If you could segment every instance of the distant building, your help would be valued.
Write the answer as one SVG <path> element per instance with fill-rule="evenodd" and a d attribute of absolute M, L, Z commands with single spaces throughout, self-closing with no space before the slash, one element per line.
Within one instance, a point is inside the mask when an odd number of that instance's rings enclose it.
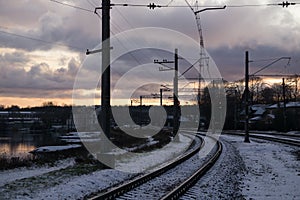
<path fill-rule="evenodd" d="M 285 111 L 286 121 L 286 129 L 289 130 L 299 130 L 300 128 L 300 102 L 290 102 L 286 103 L 285 110 L 284 112 L 284 106 L 283 102 L 279 102 L 281 103 L 274 104 L 266 108 L 268 111 L 268 113 L 269 115 L 274 117 L 274 125 L 276 129 L 276 126 L 283 126 L 284 117 L 284 113 Z"/>
<path fill-rule="evenodd" d="M 93 107 L 80 106 L 76 107 L 73 107 L 73 112 L 70 116 L 70 117 L 67 121 L 68 125 L 72 128 L 75 128 L 79 131 L 98 131 L 99 129 L 99 127 L 98 116 L 101 109 L 101 108 L 96 109 Z"/>
<path fill-rule="evenodd" d="M 40 118 L 39 113 L 30 111 L 0 111 L 0 119 L 2 123 L 2 125 L 5 125 L 5 129 L 7 130 L 20 131 L 29 131 L 32 127 L 34 124 L 41 123 L 41 119 Z"/>

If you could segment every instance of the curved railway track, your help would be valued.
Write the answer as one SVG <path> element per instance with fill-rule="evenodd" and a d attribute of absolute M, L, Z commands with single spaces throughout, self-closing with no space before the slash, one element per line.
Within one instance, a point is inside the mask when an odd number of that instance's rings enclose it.
<path fill-rule="evenodd" d="M 266 133 L 250 132 L 250 138 L 262 139 L 265 140 L 281 143 L 300 147 L 300 136 L 298 135 L 287 134 L 277 133 Z M 240 136 L 244 136 L 245 134 L 240 132 L 234 131 L 223 131 L 222 134 L 235 135 Z"/>
<path fill-rule="evenodd" d="M 187 179 L 163 197 L 160 199 L 166 200 L 173 199 L 177 199 L 183 194 L 197 182 L 208 170 L 212 167 L 219 157 L 221 155 L 222 151 L 223 148 L 221 143 L 220 142 L 216 140 L 217 148 L 214 154 L 205 162 L 201 168 L 200 168 L 195 172 Z"/>
<path fill-rule="evenodd" d="M 88 199 L 137 199 L 143 199 L 151 197 L 153 199 L 176 199 L 181 195 L 204 175 L 216 161 L 222 152 L 222 144 L 212 137 L 205 137 L 203 140 L 198 134 L 196 138 L 198 145 L 195 145 L 194 149 L 189 151 L 185 154 L 172 162 L 165 164 L 156 170 L 152 172 L 142 175 L 130 181 L 101 193 L 94 196 Z M 214 144 L 213 150 L 206 156 L 201 157 L 196 153 L 204 151 L 207 146 L 211 145 Z"/>

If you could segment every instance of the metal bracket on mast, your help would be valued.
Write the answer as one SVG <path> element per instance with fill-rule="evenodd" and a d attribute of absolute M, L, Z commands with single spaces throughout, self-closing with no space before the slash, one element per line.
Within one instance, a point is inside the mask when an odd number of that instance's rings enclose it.
<path fill-rule="evenodd" d="M 222 7 L 218 7 L 206 8 L 198 11 L 194 11 L 194 14 L 197 14 L 204 11 L 211 10 L 224 9 L 226 8 L 226 5 Z"/>
<path fill-rule="evenodd" d="M 87 48 L 86 55 L 98 53 L 102 52 L 102 49 L 92 50 L 91 51 L 88 49 Z M 112 48 L 114 47 L 110 47 L 110 50 L 114 49 Z"/>

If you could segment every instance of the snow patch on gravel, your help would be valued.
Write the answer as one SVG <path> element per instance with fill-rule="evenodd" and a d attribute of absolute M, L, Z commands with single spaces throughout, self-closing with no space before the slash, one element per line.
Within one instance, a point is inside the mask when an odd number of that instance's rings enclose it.
<path fill-rule="evenodd" d="M 206 175 L 205 175 L 183 196 L 179 199 L 187 199 L 192 198 L 201 199 L 242 199 L 242 192 L 239 188 L 239 186 L 242 182 L 243 173 L 245 168 L 243 161 L 237 150 L 231 143 L 227 141 L 222 138 L 223 151 L 219 159 Z"/>
<path fill-rule="evenodd" d="M 186 151 L 192 142 L 193 138 L 189 137 L 179 134 L 179 142 L 175 142 L 171 143 L 166 147 L 162 149 L 158 149 L 150 152 L 145 152 L 141 154 L 137 153 L 133 156 L 127 157 L 122 156 L 122 159 L 117 161 L 116 165 L 116 169 L 119 170 L 133 173 L 138 172 L 140 172 L 148 170 L 152 171 L 154 167 L 155 167 L 159 164 L 164 163 L 168 161 L 177 157 Z"/>
<path fill-rule="evenodd" d="M 297 150 L 299 151 L 299 148 L 294 147 L 287 145 L 259 140 L 252 139 L 251 144 L 241 143 L 236 143 L 241 155 L 243 158 L 246 166 L 247 172 L 244 180 L 243 193 L 247 200 L 248 199 L 299 199 L 300 195 L 299 185 L 300 181 L 299 171 L 300 167 L 299 161 L 293 153 Z"/>
<path fill-rule="evenodd" d="M 66 168 L 75 164 L 74 158 L 67 158 L 69 159 L 60 160 L 55 163 L 54 166 L 51 167 L 47 166 L 39 167 L 35 167 L 25 168 L 25 167 L 8 170 L 0 171 L 0 187 L 3 186 L 3 185 L 13 181 L 40 175 L 46 173 L 53 171 L 58 170 L 65 168 Z"/>
<path fill-rule="evenodd" d="M 199 180 L 197 184 L 188 191 L 181 199 L 186 199 L 190 198 L 195 199 L 250 199 L 263 200 L 268 199 L 272 200 L 293 199 L 298 200 L 300 196 L 299 183 L 300 185 L 300 172 L 299 157 L 299 148 L 283 144 L 255 139 L 251 139 L 251 143 L 244 143 L 244 137 L 223 135 L 220 138 L 224 145 L 224 149 L 222 154 L 217 162 L 207 174 Z"/>

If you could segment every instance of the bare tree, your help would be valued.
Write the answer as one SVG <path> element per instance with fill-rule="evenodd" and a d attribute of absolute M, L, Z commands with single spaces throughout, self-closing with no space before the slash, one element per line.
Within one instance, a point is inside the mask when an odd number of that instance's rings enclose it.
<path fill-rule="evenodd" d="M 265 87 L 265 88 L 261 90 L 260 94 L 261 98 L 261 102 L 265 104 L 270 104 L 274 103 L 275 90 L 273 88 L 269 87 Z"/>
<path fill-rule="evenodd" d="M 287 79 L 287 85 L 288 85 L 292 87 L 291 89 L 292 97 L 293 101 L 298 101 L 300 95 L 299 92 L 298 88 L 299 88 L 300 81 L 300 77 L 297 75 L 295 75 Z"/>
<path fill-rule="evenodd" d="M 263 85 L 263 79 L 259 77 L 255 76 L 251 76 L 253 77 L 250 77 L 250 86 L 249 91 L 250 89 L 250 95 L 252 104 L 255 103 L 259 103 L 260 93 L 261 89 L 262 91 Z"/>

